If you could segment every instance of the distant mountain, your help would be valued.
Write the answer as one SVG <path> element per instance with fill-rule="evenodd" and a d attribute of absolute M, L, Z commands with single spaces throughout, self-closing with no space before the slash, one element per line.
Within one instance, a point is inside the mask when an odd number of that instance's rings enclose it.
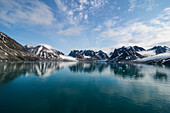
<path fill-rule="evenodd" d="M 135 46 L 133 46 L 133 48 L 134 50 L 139 52 L 140 51 L 145 51 L 145 49 L 141 47 Z"/>
<path fill-rule="evenodd" d="M 69 53 L 69 56 L 65 56 L 63 52 L 51 48 L 46 45 L 39 45 L 35 47 L 33 46 L 27 45 L 23 47 L 23 46 L 5 34 L 1 32 L 0 33 L 0 61 L 28 61 L 47 60 L 51 60 L 68 61 L 72 61 L 77 62 L 78 60 L 89 61 L 87 60 L 93 61 L 97 60 L 113 62 L 133 62 L 138 63 L 153 64 L 157 64 L 170 65 L 170 48 L 165 46 L 154 46 L 154 47 L 147 50 L 141 47 L 136 46 L 132 46 L 126 47 L 124 46 L 120 48 L 114 50 L 114 52 L 111 52 L 109 58 L 107 54 L 100 50 L 99 51 L 87 50 L 74 50 Z"/>
<path fill-rule="evenodd" d="M 82 51 L 76 50 L 72 50 L 69 54 L 69 56 L 73 56 L 72 57 L 80 59 L 84 59 L 84 57 L 82 53 Z"/>
<path fill-rule="evenodd" d="M 29 61 L 40 60 L 40 58 L 26 50 L 22 45 L 17 42 L 16 41 L 5 34 L 1 32 L 0 33 L 0 60 L 3 61 Z"/>
<path fill-rule="evenodd" d="M 144 48 L 136 46 L 133 46 L 133 49 L 138 52 L 145 51 L 146 51 Z M 110 52 L 109 56 L 110 55 L 111 57 L 114 52 Z M 128 47 L 127 46 L 127 48 L 128 48 Z"/>
<path fill-rule="evenodd" d="M 139 51 L 143 51 L 146 50 L 141 47 L 135 46 L 131 46 L 127 47 L 123 46 L 123 47 L 116 49 L 114 51 L 109 59 L 109 61 L 113 62 L 128 61 L 134 60 L 139 58 L 143 58 L 143 56 L 137 52 Z"/>
<path fill-rule="evenodd" d="M 26 45 L 25 48 L 30 52 L 38 56 L 43 59 L 48 60 L 57 60 L 61 59 L 59 55 L 65 55 L 63 53 L 55 49 L 52 49 L 43 45 L 39 45 L 35 47 L 28 45 Z"/>
<path fill-rule="evenodd" d="M 159 54 L 164 53 L 169 50 L 169 48 L 165 46 L 161 47 L 163 46 L 154 46 L 153 48 L 146 50 L 149 51 L 154 51 L 156 53 L 154 54 Z"/>
<path fill-rule="evenodd" d="M 104 60 L 108 59 L 108 55 L 102 51 L 100 50 L 96 52 L 92 50 L 74 50 L 70 52 L 69 55 L 70 56 L 74 57 L 75 58 L 81 59 L 94 60 Z"/>
<path fill-rule="evenodd" d="M 101 50 L 99 50 L 99 51 L 95 53 L 102 59 L 108 59 L 109 58 L 107 54 Z"/>

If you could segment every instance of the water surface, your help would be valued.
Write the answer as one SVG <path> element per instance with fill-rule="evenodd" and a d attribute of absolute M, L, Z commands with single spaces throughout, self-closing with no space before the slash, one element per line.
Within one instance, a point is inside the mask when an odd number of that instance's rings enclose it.
<path fill-rule="evenodd" d="M 115 113 L 113 112 L 122 113 L 170 113 L 170 67 L 160 66 L 129 64 L 111 64 L 103 63 L 63 62 L 9 62 L 7 63 L 0 63 L 0 113 Z"/>

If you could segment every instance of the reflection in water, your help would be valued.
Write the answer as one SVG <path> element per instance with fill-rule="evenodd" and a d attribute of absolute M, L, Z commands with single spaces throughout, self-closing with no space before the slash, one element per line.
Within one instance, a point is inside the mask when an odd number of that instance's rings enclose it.
<path fill-rule="evenodd" d="M 129 64 L 120 64 L 114 63 L 116 64 L 112 64 L 110 67 L 112 71 L 113 71 L 115 75 L 120 76 L 124 78 L 135 78 L 133 79 L 143 78 L 144 76 L 144 74 L 140 72 L 141 70 L 141 66 L 137 65 Z"/>
<path fill-rule="evenodd" d="M 100 63 L 90 62 L 83 63 L 85 62 L 78 62 L 78 63 L 72 66 L 69 66 L 70 71 L 73 72 L 80 72 L 89 73 L 96 72 L 96 71 L 100 73 L 101 73 L 105 70 L 104 69 L 108 67 L 108 64 L 104 63 Z"/>
<path fill-rule="evenodd" d="M 168 80 L 168 76 L 170 73 L 170 69 L 167 67 L 163 67 L 147 65 L 131 64 L 121 64 L 117 63 L 113 64 L 102 63 L 88 62 L 77 62 L 79 63 L 73 62 L 27 62 L 23 63 L 0 63 L 0 83 L 3 83 L 12 80 L 17 77 L 21 75 L 29 76 L 30 75 L 34 75 L 40 77 L 45 77 L 49 76 L 54 73 L 64 68 L 69 68 L 70 72 L 76 73 L 80 72 L 81 73 L 86 73 L 94 75 L 100 75 L 105 74 L 126 79 L 126 78 L 135 79 L 141 79 L 149 76 L 156 80 L 162 81 L 166 81 Z"/>
<path fill-rule="evenodd" d="M 156 79 L 163 80 L 167 80 L 167 76 L 168 78 L 167 73 L 165 73 L 157 71 L 154 77 Z"/>
<path fill-rule="evenodd" d="M 65 67 L 65 65 L 72 65 L 73 63 L 54 62 L 14 62 L 16 63 L 12 62 L 8 62 L 10 63 L 0 63 L 0 83 L 4 83 L 14 79 L 15 78 L 21 75 L 29 76 L 30 75 L 34 75 L 40 77 L 45 77 L 49 76 L 54 73 L 55 73 L 59 70 Z"/>
<path fill-rule="evenodd" d="M 14 111 L 18 113 L 34 113 L 32 112 L 39 113 L 37 112 L 45 113 L 49 112 L 66 113 L 84 113 L 88 113 L 119 112 L 133 113 L 140 112 L 147 113 L 164 112 L 168 112 L 170 104 L 170 84 L 169 80 L 170 74 L 170 69 L 167 67 L 162 67 L 149 65 L 129 64 L 115 64 L 84 62 L 27 62 L 23 63 L 0 63 L 0 108 L 0 112 L 6 111 L 10 113 Z M 6 83 L 5 85 L 1 85 L 1 84 Z M 8 82 L 10 81 L 16 81 L 14 82 Z M 19 78 L 21 79 L 14 79 Z"/>
<path fill-rule="evenodd" d="M 145 77 L 146 75 L 147 77 L 149 76 L 153 77 L 155 79 L 167 80 L 168 78 L 168 74 L 170 74 L 170 71 L 168 67 L 162 67 L 149 65 L 131 64 L 115 63 L 111 64 L 103 63 L 95 63 L 87 62 L 89 63 L 80 62 L 78 63 L 74 64 L 76 65 L 69 66 L 70 71 L 76 73 L 74 72 L 87 73 L 99 73 L 95 75 L 98 75 L 103 74 L 112 75 L 117 77 L 121 77 L 125 79 L 126 78 L 137 79 L 141 79 Z"/>

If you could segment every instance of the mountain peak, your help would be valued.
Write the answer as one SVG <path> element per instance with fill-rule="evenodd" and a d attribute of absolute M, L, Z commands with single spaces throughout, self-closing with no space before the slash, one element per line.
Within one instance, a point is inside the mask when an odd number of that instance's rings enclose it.
<path fill-rule="evenodd" d="M 84 59 L 99 60 L 108 59 L 108 58 L 107 54 L 100 50 L 98 52 L 91 50 L 72 50 L 69 54 L 69 56 L 71 56 L 75 58 Z"/>
<path fill-rule="evenodd" d="M 114 51 L 109 59 L 109 61 L 117 62 L 121 61 L 125 61 L 134 60 L 138 58 L 142 58 L 143 56 L 138 53 L 137 52 L 137 51 L 142 50 L 144 49 L 138 49 L 138 46 L 134 47 L 130 46 L 126 47 L 124 46 L 122 47 L 114 50 Z"/>
<path fill-rule="evenodd" d="M 166 46 L 155 46 L 151 48 L 146 51 L 150 51 L 154 50 L 156 54 L 159 54 L 164 53 L 168 50 L 170 49 Z"/>
<path fill-rule="evenodd" d="M 36 46 L 41 46 L 47 48 L 47 49 L 51 49 L 53 48 L 49 45 L 45 44 L 39 44 Z"/>
<path fill-rule="evenodd" d="M 45 44 L 40 44 L 35 47 L 28 45 L 25 46 L 26 49 L 32 53 L 42 58 L 42 59 L 55 60 L 59 59 L 60 57 L 59 58 L 60 53 L 61 55 L 65 55 L 63 53 L 55 49 L 51 49 L 51 47 Z"/>

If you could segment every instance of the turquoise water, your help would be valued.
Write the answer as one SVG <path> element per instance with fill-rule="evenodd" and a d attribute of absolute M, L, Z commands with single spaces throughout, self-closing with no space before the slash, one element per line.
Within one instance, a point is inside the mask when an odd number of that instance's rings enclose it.
<path fill-rule="evenodd" d="M 170 67 L 161 66 L 124 64 L 91 63 L 62 62 L 22 62 L 18 63 L 12 62 L 10 63 L 0 63 L 0 113 L 115 113 L 113 112 L 122 113 L 170 113 Z"/>

